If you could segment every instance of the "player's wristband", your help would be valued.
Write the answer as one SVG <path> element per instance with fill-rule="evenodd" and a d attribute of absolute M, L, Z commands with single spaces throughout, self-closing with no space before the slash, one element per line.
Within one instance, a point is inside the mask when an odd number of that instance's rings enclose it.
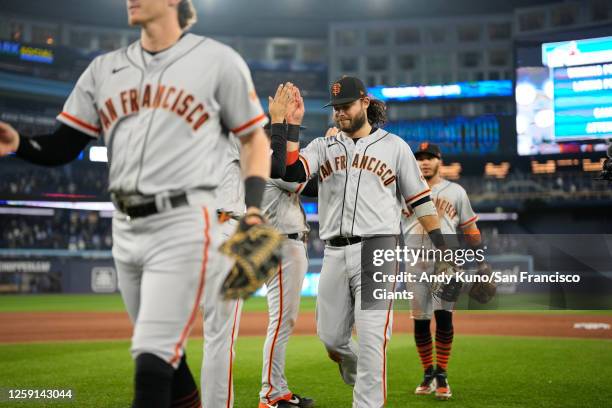
<path fill-rule="evenodd" d="M 252 207 L 260 208 L 263 197 L 265 187 L 266 183 L 265 179 L 257 176 L 251 176 L 245 179 L 245 203 L 247 208 Z"/>
<path fill-rule="evenodd" d="M 300 126 L 298 125 L 289 124 L 287 130 L 287 141 L 292 142 L 299 142 Z"/>
<path fill-rule="evenodd" d="M 432 230 L 430 232 L 429 230 L 428 234 L 432 242 L 436 248 L 441 249 L 445 249 L 446 245 L 443 234 L 442 233 L 440 228 Z"/>
<path fill-rule="evenodd" d="M 270 129 L 271 135 L 275 135 L 279 136 L 286 137 L 287 132 L 287 128 L 285 124 L 283 123 L 272 123 Z"/>

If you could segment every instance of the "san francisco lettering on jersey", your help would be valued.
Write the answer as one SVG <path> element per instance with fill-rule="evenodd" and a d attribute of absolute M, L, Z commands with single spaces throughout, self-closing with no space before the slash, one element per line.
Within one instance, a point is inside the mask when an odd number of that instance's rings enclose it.
<path fill-rule="evenodd" d="M 387 186 L 396 180 L 396 176 L 390 166 L 374 156 L 362 155 L 360 156 L 358 153 L 354 155 L 351 165 L 352 168 L 364 170 L 371 172 L 379 177 L 384 185 Z M 345 155 L 337 156 L 330 160 L 326 160 L 320 167 L 319 176 L 319 181 L 324 181 L 335 172 L 346 170 L 347 160 Z"/>
<path fill-rule="evenodd" d="M 107 130 L 122 117 L 139 112 L 140 109 L 162 109 L 171 112 L 184 119 L 195 132 L 209 119 L 209 115 L 206 111 L 204 104 L 197 101 L 193 95 L 182 89 L 161 84 L 157 85 L 146 84 L 141 96 L 136 88 L 121 91 L 116 97 L 108 98 L 98 111 L 99 117 L 104 129 Z"/>

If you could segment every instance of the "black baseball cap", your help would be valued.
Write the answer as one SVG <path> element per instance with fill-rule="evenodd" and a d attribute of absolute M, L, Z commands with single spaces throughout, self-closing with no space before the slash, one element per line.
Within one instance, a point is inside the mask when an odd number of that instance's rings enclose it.
<path fill-rule="evenodd" d="M 362 81 L 355 77 L 344 76 L 339 80 L 333 83 L 330 88 L 330 100 L 324 107 L 347 104 L 357 100 L 367 95 L 366 89 Z"/>
<path fill-rule="evenodd" d="M 420 142 L 418 149 L 413 155 L 417 156 L 421 154 L 429 154 L 440 159 L 442 158 L 441 150 L 440 149 L 437 145 L 427 142 L 422 142 L 421 144 Z"/>

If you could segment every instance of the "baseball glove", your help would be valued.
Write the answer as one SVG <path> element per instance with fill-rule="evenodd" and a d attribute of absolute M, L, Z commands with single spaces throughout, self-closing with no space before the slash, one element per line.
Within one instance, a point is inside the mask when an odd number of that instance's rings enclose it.
<path fill-rule="evenodd" d="M 472 286 L 469 292 L 469 296 L 473 299 L 477 301 L 482 304 L 486 304 L 493 298 L 496 293 L 496 286 L 494 282 L 476 281 Z M 474 273 L 478 275 L 491 277 L 492 272 L 489 264 L 484 262 L 480 264 L 478 270 Z"/>
<path fill-rule="evenodd" d="M 281 244 L 284 237 L 275 229 L 264 222 L 260 224 L 250 225 L 246 223 L 243 216 L 235 233 L 219 247 L 221 252 L 235 260 L 235 264 L 223 283 L 221 291 L 224 299 L 246 299 L 256 291 L 272 276 L 277 272 L 281 258 Z"/>
<path fill-rule="evenodd" d="M 434 281 L 431 285 L 431 292 L 433 296 L 448 302 L 456 302 L 460 295 L 463 284 L 457 277 L 457 268 L 448 262 L 442 261 L 436 261 L 434 268 L 434 275 L 443 276 L 445 277 L 444 281 Z"/>

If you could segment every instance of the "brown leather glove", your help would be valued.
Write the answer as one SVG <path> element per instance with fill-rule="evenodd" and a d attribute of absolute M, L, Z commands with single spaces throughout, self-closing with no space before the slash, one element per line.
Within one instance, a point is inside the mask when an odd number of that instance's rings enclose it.
<path fill-rule="evenodd" d="M 473 284 L 468 295 L 472 298 L 482 304 L 486 304 L 495 296 L 496 292 L 496 284 L 492 282 L 484 282 L 478 281 Z M 484 262 L 480 264 L 478 269 L 475 273 L 476 275 L 485 276 L 491 277 L 492 273 L 491 267 L 488 263 Z"/>
<path fill-rule="evenodd" d="M 267 280 L 277 272 L 281 259 L 281 246 L 283 239 L 282 235 L 270 225 L 264 222 L 253 225 L 246 223 L 244 216 L 235 233 L 225 242 L 220 246 L 220 251 L 235 260 L 235 264 L 224 281 L 221 292 L 225 299 L 247 298 L 260 288 Z"/>

